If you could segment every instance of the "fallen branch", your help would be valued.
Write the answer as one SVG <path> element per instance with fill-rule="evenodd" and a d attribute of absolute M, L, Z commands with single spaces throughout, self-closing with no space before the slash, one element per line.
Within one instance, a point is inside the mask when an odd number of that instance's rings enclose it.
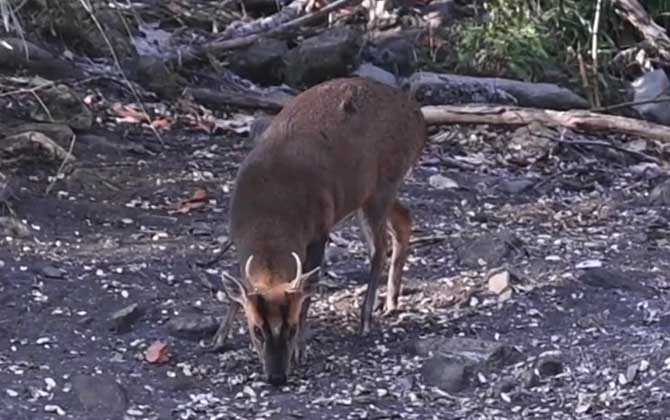
<path fill-rule="evenodd" d="M 507 106 L 474 105 L 458 106 L 448 106 L 425 106 L 421 108 L 428 125 L 452 124 L 456 123 L 465 124 L 527 125 L 532 122 L 540 122 L 549 126 L 569 128 L 576 131 L 593 132 L 616 132 L 670 142 L 670 127 L 631 118 L 619 116 L 600 114 L 583 110 L 559 111 Z"/>
<path fill-rule="evenodd" d="M 276 13 L 270 16 L 262 17 L 249 22 L 243 22 L 239 21 L 233 22 L 226 27 L 217 38 L 218 41 L 228 40 L 265 32 L 294 19 L 298 17 L 305 11 L 309 0 L 294 0 Z"/>
<path fill-rule="evenodd" d="M 670 63 L 670 38 L 664 28 L 654 22 L 638 0 L 614 0 L 614 3 L 620 11 L 619 13 L 633 26 L 639 31 L 643 38 L 649 42 L 657 51 L 658 54 L 665 62 Z"/>
<path fill-rule="evenodd" d="M 627 149 L 605 141 L 579 140 L 565 140 L 565 135 L 566 129 L 562 129 L 559 140 L 549 136 L 538 133 L 533 133 L 535 135 L 556 143 L 568 146 L 577 146 L 598 147 L 607 148 L 618 151 L 622 153 L 628 154 L 642 161 L 651 162 L 661 165 L 661 161 L 650 155 L 636 151 Z"/>
<path fill-rule="evenodd" d="M 598 108 L 591 109 L 591 111 L 596 112 L 607 112 L 624 108 L 633 107 L 640 105 L 661 103 L 670 102 L 670 95 L 663 95 L 657 97 L 654 99 L 645 100 L 637 101 L 629 101 L 611 105 Z"/>
<path fill-rule="evenodd" d="M 171 63 L 183 64 L 200 58 L 207 54 L 219 54 L 226 51 L 245 47 L 264 37 L 281 33 L 306 24 L 318 19 L 340 9 L 360 2 L 362 0 L 338 0 L 317 11 L 296 18 L 286 22 L 281 22 L 278 26 L 264 25 L 264 31 L 244 36 L 238 38 L 212 41 L 199 46 L 190 46 L 184 49 L 180 49 L 168 56 L 167 61 Z"/>

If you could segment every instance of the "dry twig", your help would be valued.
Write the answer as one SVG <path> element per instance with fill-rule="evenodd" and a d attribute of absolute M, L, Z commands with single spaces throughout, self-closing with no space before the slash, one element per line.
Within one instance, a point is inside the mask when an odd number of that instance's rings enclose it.
<path fill-rule="evenodd" d="M 598 40 L 602 0 L 597 0 L 592 32 L 592 36 L 591 55 L 592 61 L 593 83 L 594 88 L 593 92 L 594 106 L 599 107 L 601 106 L 600 97 L 598 77 L 599 79 L 598 52 Z"/>
<path fill-rule="evenodd" d="M 201 46 L 191 46 L 185 49 L 180 49 L 173 53 L 168 59 L 170 62 L 182 64 L 195 60 L 208 54 L 218 54 L 229 50 L 241 48 L 248 46 L 265 36 L 275 35 L 304 25 L 338 10 L 345 7 L 359 3 L 362 0 L 337 0 L 319 10 L 299 17 L 262 32 L 252 34 L 233 39 L 219 40 L 206 43 Z"/>
<path fill-rule="evenodd" d="M 65 167 L 70 161 L 73 156 L 72 152 L 76 141 L 76 135 L 73 135 L 68 149 L 67 154 L 63 159 L 53 179 L 47 187 L 45 193 L 48 195 L 51 191 L 55 185 L 59 178 Z"/>

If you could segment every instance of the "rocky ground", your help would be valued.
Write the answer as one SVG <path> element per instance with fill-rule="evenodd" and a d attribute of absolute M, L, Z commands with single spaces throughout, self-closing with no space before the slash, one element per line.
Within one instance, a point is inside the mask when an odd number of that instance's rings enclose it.
<path fill-rule="evenodd" d="M 558 144 L 532 129 L 506 130 L 482 127 L 436 127 L 422 158 L 402 192 L 416 220 L 412 254 L 405 274 L 401 313 L 393 318 L 378 318 L 377 329 L 363 338 L 355 332 L 368 262 L 355 226 L 349 223 L 333 234 L 327 255 L 327 272 L 311 314 L 307 359 L 283 389 L 265 385 L 241 319 L 237 321 L 229 350 L 216 354 L 206 348 L 226 307 L 219 294 L 221 270 L 235 270 L 235 249 L 228 246 L 226 212 L 236 167 L 252 145 L 244 136 L 200 135 L 177 129 L 164 138 L 167 147 L 160 153 L 149 131 L 130 140 L 110 131 L 78 138 L 78 168 L 44 194 L 58 165 L 37 159 L 13 168 L 17 180 L 9 206 L 25 225 L 7 226 L 0 242 L 0 412 L 3 419 L 99 418 L 178 419 L 278 418 L 526 418 L 664 418 L 669 408 L 670 354 L 666 333 L 670 320 L 669 288 L 668 201 L 670 188 L 661 165 L 641 162 L 629 152 L 600 147 Z M 666 155 L 658 144 L 632 139 L 609 139 L 655 160 Z M 165 363 L 147 363 L 145 352 L 156 341 L 166 344 L 169 352 Z M 204 187 L 208 193 L 205 205 L 186 209 L 178 203 Z M 585 139 L 569 132 L 564 142 Z"/>

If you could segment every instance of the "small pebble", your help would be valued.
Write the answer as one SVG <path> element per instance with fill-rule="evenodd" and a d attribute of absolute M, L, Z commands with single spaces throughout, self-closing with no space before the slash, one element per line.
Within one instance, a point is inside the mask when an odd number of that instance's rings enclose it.
<path fill-rule="evenodd" d="M 64 416 L 66 413 L 60 406 L 56 405 L 49 404 L 44 406 L 44 411 L 50 413 L 55 413 L 60 416 Z"/>
<path fill-rule="evenodd" d="M 46 387 L 47 391 L 50 391 L 57 387 L 56 381 L 52 378 L 48 377 L 46 378 L 45 379 Z"/>

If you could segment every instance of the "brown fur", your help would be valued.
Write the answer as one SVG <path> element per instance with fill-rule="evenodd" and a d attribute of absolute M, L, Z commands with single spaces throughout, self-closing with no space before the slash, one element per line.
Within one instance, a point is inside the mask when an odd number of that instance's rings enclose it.
<path fill-rule="evenodd" d="M 249 278 L 244 279 L 250 291 L 262 295 L 265 303 L 261 309 L 248 300 L 243 304 L 251 332 L 262 318 L 271 323 L 281 323 L 281 311 L 277 308 L 285 306 L 290 314 L 288 322 L 291 326 L 297 322 L 302 333 L 300 312 L 305 312 L 311 290 L 287 291 L 288 283 L 296 276 L 296 263 L 290 252 L 296 252 L 304 265 L 303 273 L 319 266 L 323 257 L 323 248 L 329 233 L 343 218 L 357 211 L 367 231 L 371 253 L 371 276 L 361 318 L 363 332 L 368 330 L 378 281 L 386 255 L 386 228 L 392 235 L 392 264 L 388 279 L 390 290 L 386 310 L 396 309 L 402 269 L 406 259 L 411 225 L 410 212 L 395 199 L 404 177 L 418 158 L 426 140 L 426 127 L 418 104 L 405 93 L 362 77 L 332 80 L 313 87 L 294 98 L 272 121 L 240 167 L 231 203 L 230 232 L 237 249 L 242 277 L 247 259 L 253 255 Z"/>

